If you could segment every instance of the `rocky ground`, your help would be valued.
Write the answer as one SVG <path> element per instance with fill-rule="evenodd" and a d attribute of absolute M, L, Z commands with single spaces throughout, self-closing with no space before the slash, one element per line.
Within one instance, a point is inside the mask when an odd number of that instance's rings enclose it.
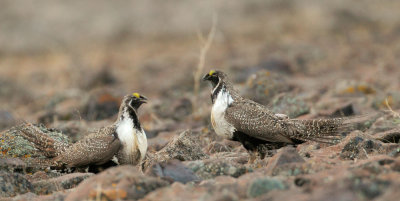
<path fill-rule="evenodd" d="M 254 0 L 229 4 L 225 1 L 187 4 L 172 7 L 167 3 L 152 7 L 153 2 L 133 8 L 134 13 L 123 3 L 109 5 L 106 0 L 93 5 L 53 3 L 43 0 L 36 13 L 6 0 L 0 8 L 1 29 L 0 70 L 0 200 L 323 200 L 398 200 L 400 185 L 400 71 L 399 49 L 400 5 L 397 1 L 368 1 L 364 4 L 339 0 L 322 3 L 318 1 L 262 1 Z M 210 123 L 210 88 L 207 83 L 201 83 L 198 93 L 194 93 L 194 82 L 200 78 L 195 76 L 201 44 L 193 24 L 197 24 L 200 31 L 206 33 L 211 25 L 211 7 L 219 14 L 215 37 L 207 55 L 203 74 L 216 67 L 226 72 L 242 95 L 268 106 L 273 112 L 286 114 L 292 118 L 308 119 L 369 114 L 355 125 L 353 131 L 343 134 L 343 139 L 333 145 L 311 142 L 271 150 L 271 155 L 248 164 L 249 155 L 240 143 L 225 140 L 215 135 Z M 140 167 L 129 166 L 93 167 L 60 171 L 48 167 L 51 161 L 20 136 L 17 126 L 26 121 L 36 123 L 42 131 L 57 140 L 72 143 L 81 139 L 87 132 L 114 123 L 122 95 L 138 91 L 149 98 L 149 103 L 140 107 L 140 119 L 148 137 L 148 156 Z M 58 15 L 76 12 L 82 13 L 64 19 Z M 99 13 L 88 18 L 92 10 Z M 158 21 L 166 18 L 165 25 Z M 36 35 L 38 31 L 49 35 Z M 50 7 L 59 12 L 50 12 Z"/>

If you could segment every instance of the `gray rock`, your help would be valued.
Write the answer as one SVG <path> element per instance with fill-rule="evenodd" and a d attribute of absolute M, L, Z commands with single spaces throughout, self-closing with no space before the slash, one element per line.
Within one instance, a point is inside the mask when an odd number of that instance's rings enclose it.
<path fill-rule="evenodd" d="M 352 185 L 351 189 L 352 189 L 360 194 L 365 198 L 369 200 L 371 200 L 377 197 L 383 193 L 387 189 L 391 182 L 378 179 L 373 179 L 361 178 L 363 179 L 357 178 L 353 178 L 354 181 L 349 181 L 350 185 Z"/>
<path fill-rule="evenodd" d="M 376 133 L 383 132 L 398 128 L 400 127 L 400 118 L 397 117 L 392 115 L 393 114 L 387 114 L 383 116 L 376 119 L 377 120 L 373 123 L 368 131 L 368 133 L 372 135 Z"/>
<path fill-rule="evenodd" d="M 359 131 L 355 131 L 345 138 L 342 142 L 344 146 L 341 152 L 340 157 L 343 159 L 363 159 L 368 158 L 368 155 L 377 154 L 386 154 L 400 147 L 400 145 L 396 144 L 384 143 L 378 140 L 374 140 L 370 135 L 364 134 Z"/>
<path fill-rule="evenodd" d="M 246 173 L 247 172 L 252 171 L 251 169 L 247 169 L 244 165 L 230 161 L 221 159 L 217 159 L 213 158 L 213 159 L 195 161 L 191 161 L 186 163 L 188 167 L 192 169 L 198 177 L 204 180 L 205 179 L 209 179 L 214 178 L 218 176 L 225 175 L 234 177 L 238 177 Z"/>
<path fill-rule="evenodd" d="M 202 150 L 198 143 L 199 139 L 199 136 L 193 135 L 190 130 L 186 130 L 169 142 L 164 148 L 157 152 L 152 156 L 146 158 L 142 165 L 142 169 L 144 170 L 152 164 L 156 163 L 163 162 L 173 159 L 177 159 L 183 161 L 190 161 L 204 159 L 209 157 Z"/>
<path fill-rule="evenodd" d="M 140 171 L 137 170 L 137 167 L 127 165 L 108 169 L 98 174 L 87 179 L 81 183 L 66 197 L 65 201 L 79 200 L 96 199 L 100 196 L 100 200 L 105 199 L 115 200 L 120 199 L 131 199 L 135 200 L 139 199 L 143 197 L 148 193 L 162 187 L 169 185 L 169 182 L 166 181 L 159 178 L 148 176 L 143 175 Z"/>
<path fill-rule="evenodd" d="M 31 183 L 21 174 L 17 173 L 12 173 L 1 171 L 0 172 L 0 196 L 6 197 L 10 197 L 15 196 L 18 194 L 22 194 L 24 193 L 33 191 L 33 187 Z"/>
<path fill-rule="evenodd" d="M 62 176 L 58 177 L 49 179 L 45 179 L 33 182 L 32 183 L 36 194 L 49 194 L 53 192 L 58 191 L 74 188 L 75 187 L 84 180 L 88 178 L 93 175 L 95 174 L 91 173 L 71 173 L 73 174 L 69 174 Z"/>
<path fill-rule="evenodd" d="M 34 194 L 36 193 L 29 192 L 24 194 L 18 195 L 9 200 L 18 201 L 26 201 L 35 200 L 39 200 L 38 198 L 38 195 Z M 44 200 L 40 199 L 42 201 Z"/>
<path fill-rule="evenodd" d="M 170 186 L 162 188 L 160 188 L 152 192 L 147 195 L 142 199 L 140 200 L 147 201 L 168 201 L 172 200 L 176 201 L 199 200 L 201 199 L 206 200 L 210 199 L 213 197 L 210 192 L 208 188 L 196 185 L 184 185 L 180 183 L 176 182 Z"/>
<path fill-rule="evenodd" d="M 0 170 L 2 170 L 12 172 L 24 172 L 25 168 L 26 168 L 26 164 L 20 159 L 16 158 L 0 158 Z"/>
<path fill-rule="evenodd" d="M 65 191 L 59 191 L 61 192 L 56 192 L 52 194 L 48 195 L 37 195 L 31 192 L 16 196 L 11 199 L 13 201 L 64 201 L 66 196 L 69 192 Z"/>
<path fill-rule="evenodd" d="M 377 197 L 376 200 L 379 201 L 394 201 L 398 200 L 398 199 L 400 196 L 400 191 L 397 189 L 400 189 L 400 185 L 396 185 L 398 186 L 392 187 L 390 188 L 385 191 L 382 196 Z"/>
<path fill-rule="evenodd" d="M 305 162 L 303 158 L 299 155 L 296 149 L 292 147 L 285 147 L 278 150 L 278 153 L 268 160 L 268 163 L 266 167 L 266 173 L 269 175 L 275 175 L 279 173 L 280 171 L 288 169 L 290 172 L 292 169 L 291 164 L 300 164 Z"/>
<path fill-rule="evenodd" d="M 170 181 L 171 183 L 175 181 L 183 183 L 185 183 L 193 181 L 198 181 L 199 179 L 194 173 L 191 169 L 187 168 L 183 163 L 178 160 L 171 160 L 171 161 L 159 163 L 155 164 L 148 168 L 145 174 L 146 175 L 152 176 L 156 176 Z"/>
<path fill-rule="evenodd" d="M 182 132 L 179 136 L 175 138 L 170 142 L 161 150 L 156 154 L 161 155 L 167 155 L 169 159 L 170 158 L 176 159 L 184 161 L 197 160 L 207 158 L 207 155 L 203 153 L 202 149 L 197 144 L 198 140 L 195 135 L 194 136 L 190 130 L 185 130 L 187 131 Z"/>
<path fill-rule="evenodd" d="M 400 159 L 398 159 L 398 160 L 394 162 L 391 166 L 391 169 L 394 171 L 400 172 Z"/>
<path fill-rule="evenodd" d="M 51 159 L 28 158 L 22 158 L 0 158 L 0 170 L 2 170 L 10 172 L 25 173 L 23 174 L 30 173 L 34 173 L 38 171 L 44 170 L 52 165 L 53 163 Z"/>
<path fill-rule="evenodd" d="M 373 138 L 377 140 L 379 140 L 385 143 L 399 143 L 400 141 L 400 128 L 397 128 L 386 131 L 377 133 L 373 135 Z"/>
<path fill-rule="evenodd" d="M 265 194 L 271 191 L 276 189 L 279 190 L 283 190 L 288 188 L 287 185 L 285 185 L 282 181 L 272 178 L 266 177 L 264 178 L 259 178 L 254 180 L 250 185 L 247 190 L 247 196 L 251 198 L 257 197 L 261 195 Z"/>

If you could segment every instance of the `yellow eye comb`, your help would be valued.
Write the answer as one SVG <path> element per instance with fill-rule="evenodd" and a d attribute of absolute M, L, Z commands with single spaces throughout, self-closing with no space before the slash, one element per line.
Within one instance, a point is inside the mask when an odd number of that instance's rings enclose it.
<path fill-rule="evenodd" d="M 132 95 L 137 98 L 141 97 L 140 96 L 140 94 L 138 93 L 133 93 Z"/>
<path fill-rule="evenodd" d="M 212 76 L 215 72 L 215 70 L 210 70 L 209 75 Z"/>

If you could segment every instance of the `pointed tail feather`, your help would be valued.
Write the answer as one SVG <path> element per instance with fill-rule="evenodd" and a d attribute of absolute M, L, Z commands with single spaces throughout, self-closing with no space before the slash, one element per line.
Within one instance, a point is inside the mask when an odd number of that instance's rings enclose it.
<path fill-rule="evenodd" d="M 21 132 L 22 137 L 29 141 L 33 144 L 35 148 L 43 152 L 43 154 L 47 157 L 54 157 L 59 155 L 68 145 L 64 143 L 58 141 L 54 139 L 47 135 L 37 127 L 34 125 L 30 123 L 26 123 L 19 126 L 18 127 L 18 128 Z"/>
<path fill-rule="evenodd" d="M 371 115 L 367 114 L 368 115 L 363 115 L 351 117 L 338 118 L 326 119 L 312 119 L 306 120 L 292 119 L 296 124 L 300 124 L 302 128 L 302 132 L 297 132 L 293 138 L 309 141 L 313 141 L 325 143 L 334 144 L 342 138 L 344 133 L 347 133 L 358 129 L 358 124 L 365 122 L 371 119 Z"/>

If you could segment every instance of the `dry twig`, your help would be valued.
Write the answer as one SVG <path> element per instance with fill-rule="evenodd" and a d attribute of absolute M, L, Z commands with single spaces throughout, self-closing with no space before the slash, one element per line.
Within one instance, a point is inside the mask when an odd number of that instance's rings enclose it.
<path fill-rule="evenodd" d="M 200 81 L 204 68 L 205 60 L 206 55 L 212 43 L 213 39 L 215 35 L 217 23 L 217 14 L 213 14 L 213 23 L 210 32 L 209 31 L 206 41 L 203 36 L 200 32 L 197 32 L 198 37 L 201 44 L 200 54 L 199 56 L 199 60 L 196 71 L 194 73 L 194 97 L 195 97 L 193 102 L 194 108 L 196 108 L 198 95 L 199 91 Z"/>
<path fill-rule="evenodd" d="M 391 113 L 392 113 L 394 117 L 399 118 L 400 118 L 400 114 L 399 113 L 394 111 L 391 107 L 389 103 L 388 98 L 386 98 L 385 101 L 386 106 Z"/>

